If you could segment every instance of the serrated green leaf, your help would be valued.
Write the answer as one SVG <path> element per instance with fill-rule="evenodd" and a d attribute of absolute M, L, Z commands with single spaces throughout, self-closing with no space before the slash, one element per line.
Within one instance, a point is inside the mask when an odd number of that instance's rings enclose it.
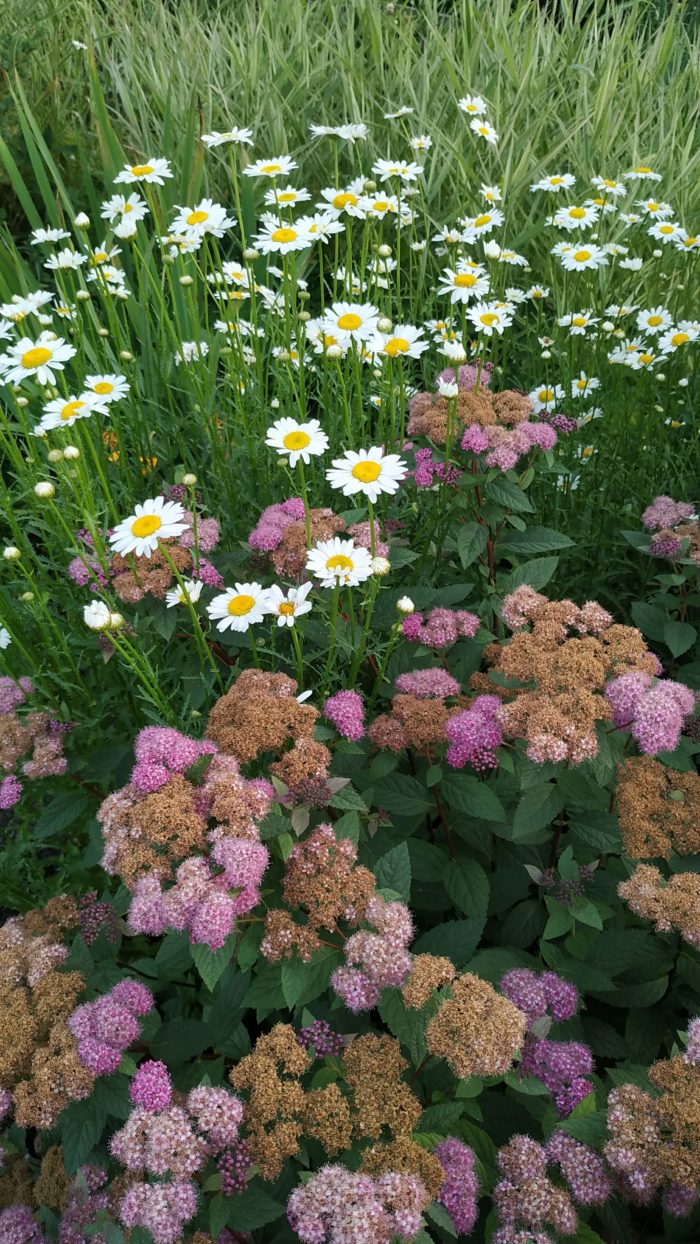
<path fill-rule="evenodd" d="M 488 537 L 488 530 L 485 524 L 474 522 L 467 522 L 460 527 L 457 534 L 457 549 L 461 564 L 465 569 L 473 563 L 485 550 Z"/>
<path fill-rule="evenodd" d="M 440 793 L 451 809 L 479 820 L 502 822 L 506 819 L 505 809 L 492 786 L 467 773 L 460 772 L 447 774 L 441 785 Z"/>
<path fill-rule="evenodd" d="M 459 857 L 446 863 L 443 876 L 443 883 L 446 891 L 457 909 L 469 917 L 485 919 L 488 909 L 490 897 L 489 879 L 480 864 L 475 860 Z"/>
<path fill-rule="evenodd" d="M 498 553 L 509 553 L 513 552 L 522 555 L 542 554 L 551 550 L 570 548 L 574 546 L 574 540 L 550 527 L 528 527 L 522 532 L 511 531 L 498 542 Z"/>
<path fill-rule="evenodd" d="M 393 848 L 379 859 L 374 868 L 378 888 L 391 889 L 400 895 L 407 903 L 410 898 L 411 876 L 411 864 L 408 845 L 404 842 Z"/>
<path fill-rule="evenodd" d="M 526 584 L 538 590 L 544 587 L 553 576 L 558 566 L 559 558 L 555 556 L 537 558 L 528 561 L 515 568 L 507 577 L 504 586 L 505 591 L 512 592 L 518 587 Z"/>
<path fill-rule="evenodd" d="M 227 937 L 222 947 L 215 951 L 200 943 L 191 943 L 190 950 L 192 960 L 206 986 L 213 991 L 218 981 L 230 963 L 234 952 L 236 937 L 235 931 Z"/>
<path fill-rule="evenodd" d="M 678 657 L 689 650 L 695 643 L 697 639 L 697 629 L 689 623 L 678 621 L 669 621 L 663 628 L 663 639 L 674 657 Z"/>
<path fill-rule="evenodd" d="M 282 966 L 281 975 L 281 986 L 286 1004 L 291 1010 L 298 1005 L 306 1004 L 319 996 L 327 987 L 332 971 L 342 963 L 342 954 L 325 951 L 319 952 L 308 964 L 297 958 L 285 961 Z"/>
<path fill-rule="evenodd" d="M 376 806 L 384 808 L 395 815 L 404 816 L 414 815 L 434 809 L 434 801 L 420 781 L 409 774 L 396 773 L 390 775 L 379 784 L 375 792 L 374 800 Z"/>
<path fill-rule="evenodd" d="M 285 1203 L 277 1201 L 255 1179 L 240 1193 L 229 1199 L 228 1225 L 234 1230 L 245 1233 L 256 1230 L 282 1217 L 285 1213 Z"/>
<path fill-rule="evenodd" d="M 500 476 L 489 481 L 485 489 L 489 499 L 517 513 L 533 513 L 533 507 L 526 495 L 518 485 L 504 476 Z"/>

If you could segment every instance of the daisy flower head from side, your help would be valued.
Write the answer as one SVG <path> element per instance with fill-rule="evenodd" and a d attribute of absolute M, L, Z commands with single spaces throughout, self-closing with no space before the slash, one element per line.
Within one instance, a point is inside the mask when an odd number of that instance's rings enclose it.
<path fill-rule="evenodd" d="M 212 131 L 211 133 L 202 135 L 202 141 L 209 149 L 227 144 L 235 144 L 252 146 L 253 142 L 252 129 L 245 127 L 234 127 L 226 131 Z"/>
<path fill-rule="evenodd" d="M 531 192 L 542 191 L 552 193 L 558 193 L 564 189 L 570 189 L 575 185 L 576 179 L 574 175 L 569 173 L 560 174 L 545 175 L 539 182 L 531 184 L 530 189 Z"/>
<path fill-rule="evenodd" d="M 357 586 L 372 576 L 372 560 L 370 551 L 361 546 L 356 546 L 353 540 L 336 537 L 320 542 L 308 553 L 306 567 L 307 571 L 320 581 L 321 587 L 332 588 L 343 586 Z"/>
<path fill-rule="evenodd" d="M 150 212 L 145 200 L 134 191 L 127 197 L 118 193 L 101 203 L 100 217 L 109 221 L 112 225 L 128 218 L 133 221 L 141 220 Z"/>
<path fill-rule="evenodd" d="M 211 620 L 215 622 L 218 631 L 223 632 L 228 629 L 238 632 L 245 632 L 252 625 L 262 621 L 267 611 L 268 603 L 268 592 L 258 582 L 238 583 L 215 597 L 207 606 L 207 613 Z"/>
<path fill-rule="evenodd" d="M 77 397 L 73 395 L 52 400 L 43 407 L 43 413 L 38 428 L 43 432 L 60 427 L 70 427 L 78 420 L 89 416 L 95 412 L 104 415 L 108 413 L 106 404 L 92 393 L 84 393 Z"/>
<path fill-rule="evenodd" d="M 298 587 L 291 587 L 285 592 L 279 585 L 273 585 L 267 592 L 267 611 L 277 618 L 277 627 L 291 627 L 295 625 L 297 619 L 311 611 L 313 605 L 307 599 L 313 585 L 310 581 Z"/>
<path fill-rule="evenodd" d="M 169 161 L 164 158 L 150 157 L 146 162 L 124 167 L 114 179 L 115 184 L 142 182 L 149 184 L 164 185 L 165 180 L 173 177 Z"/>
<path fill-rule="evenodd" d="M 279 454 L 288 456 L 290 468 L 294 468 L 300 460 L 307 465 L 312 456 L 320 456 L 328 449 L 329 441 L 319 422 L 314 419 L 301 423 L 289 416 L 278 420 L 267 429 L 266 445 L 276 450 Z"/>
<path fill-rule="evenodd" d="M 357 452 L 348 449 L 342 458 L 334 459 L 331 468 L 326 471 L 326 478 L 333 488 L 340 490 L 346 497 L 361 494 L 367 497 L 374 504 L 382 493 L 392 495 L 397 492 L 400 484 L 407 474 L 407 465 L 398 454 L 385 454 L 381 447 L 376 446 Z"/>
<path fill-rule="evenodd" d="M 181 604 L 187 604 L 187 597 L 191 603 L 195 603 L 199 600 L 204 585 L 201 580 L 195 580 L 189 579 L 183 581 L 185 590 L 188 596 L 186 597 L 182 587 L 178 584 L 167 592 L 165 598 L 167 607 L 171 608 Z"/>
<path fill-rule="evenodd" d="M 109 539 L 110 544 L 114 551 L 124 556 L 133 553 L 138 557 L 144 556 L 148 559 L 157 548 L 160 540 L 178 536 L 185 530 L 184 509 L 178 502 L 168 501 L 160 495 L 135 505 L 134 513 L 117 525 Z"/>
<path fill-rule="evenodd" d="M 251 177 L 265 177 L 274 178 L 286 176 L 298 167 L 297 162 L 287 155 L 280 155 L 258 160 L 247 165 L 243 170 L 244 175 Z"/>

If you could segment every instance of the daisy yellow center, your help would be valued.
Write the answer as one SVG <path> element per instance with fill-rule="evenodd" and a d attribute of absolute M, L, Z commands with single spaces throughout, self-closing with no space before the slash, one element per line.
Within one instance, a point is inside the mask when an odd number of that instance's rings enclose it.
<path fill-rule="evenodd" d="M 640 174 L 648 174 L 652 172 L 651 168 L 644 166 L 637 166 L 634 170 L 635 173 Z"/>
<path fill-rule="evenodd" d="M 108 259 L 108 254 L 104 251 L 98 251 L 93 253 L 90 260 L 91 264 L 96 265 L 103 263 Z"/>
<path fill-rule="evenodd" d="M 94 392 L 99 395 L 106 395 L 112 392 L 114 387 L 112 383 L 107 381 L 98 381 L 93 387 Z"/>
<path fill-rule="evenodd" d="M 588 384 L 588 380 L 584 378 L 576 380 L 576 387 L 581 391 L 585 390 Z"/>
<path fill-rule="evenodd" d="M 573 257 L 576 262 L 585 262 L 591 258 L 591 252 L 587 250 L 583 249 L 575 252 Z"/>
<path fill-rule="evenodd" d="M 305 448 L 310 444 L 311 438 L 307 433 L 301 430 L 295 430 L 283 436 L 283 444 L 286 449 L 293 451 L 298 451 Z"/>
<path fill-rule="evenodd" d="M 194 210 L 188 214 L 186 218 L 186 223 L 191 226 L 197 225 L 202 223 L 208 219 L 209 213 L 202 210 Z"/>
<path fill-rule="evenodd" d="M 48 362 L 52 355 L 51 350 L 45 347 L 37 346 L 23 353 L 21 357 L 21 364 L 23 368 L 28 369 L 37 368 Z"/>
<path fill-rule="evenodd" d="M 86 404 L 82 401 L 76 400 L 68 403 L 61 409 L 60 416 L 62 420 L 70 420 L 76 413 L 80 409 Z"/>
<path fill-rule="evenodd" d="M 674 227 L 671 225 L 665 224 L 667 225 L 660 225 L 659 228 L 660 233 L 667 234 L 673 233 Z"/>
<path fill-rule="evenodd" d="M 581 327 L 585 326 L 587 322 L 587 318 L 583 316 L 574 316 L 572 319 L 572 324 L 577 327 Z"/>
<path fill-rule="evenodd" d="M 532 295 L 533 298 L 538 298 L 538 299 L 543 297 L 543 292 L 539 289 L 535 289 L 537 290 L 533 290 Z"/>
<path fill-rule="evenodd" d="M 322 343 L 325 349 L 329 347 L 329 346 L 338 344 L 337 339 L 333 336 L 328 334 L 324 334 L 322 338 Z"/>
<path fill-rule="evenodd" d="M 614 188 L 617 183 L 613 180 L 603 179 L 603 185 L 609 188 Z"/>
<path fill-rule="evenodd" d="M 698 240 L 696 236 L 692 236 L 694 237 L 689 237 L 683 240 L 683 245 L 687 247 L 691 247 L 695 245 Z"/>
<path fill-rule="evenodd" d="M 292 616 L 295 611 L 295 605 L 290 602 L 282 602 L 279 606 L 278 611 L 281 615 L 286 616 Z"/>
<path fill-rule="evenodd" d="M 552 390 L 548 388 L 544 388 L 539 391 L 538 396 L 538 400 L 545 402 L 553 400 L 554 394 Z"/>
<path fill-rule="evenodd" d="M 481 214 L 475 218 L 474 224 L 476 228 L 482 227 L 490 222 L 492 218 L 490 214 Z"/>
<path fill-rule="evenodd" d="M 556 176 L 549 179 L 549 184 L 555 186 L 561 185 L 563 182 L 563 178 Z"/>
<path fill-rule="evenodd" d="M 381 472 L 381 465 L 375 461 L 369 460 L 364 460 L 357 463 L 352 469 L 352 475 L 362 483 L 372 483 L 378 478 Z"/>
<path fill-rule="evenodd" d="M 342 554 L 336 554 L 327 559 L 326 568 L 330 571 L 350 572 L 353 568 L 352 559 Z"/>
<path fill-rule="evenodd" d="M 381 200 L 373 203 L 373 210 L 379 212 L 388 210 L 389 206 L 389 202 L 385 200 Z"/>
<path fill-rule="evenodd" d="M 154 170 L 152 166 L 145 164 L 147 165 L 141 165 L 131 166 L 131 174 L 136 177 L 145 176 L 151 174 Z"/>
<path fill-rule="evenodd" d="M 572 218 L 577 219 L 581 219 L 585 217 L 585 209 L 581 207 L 574 207 L 569 210 L 569 214 Z"/>
<path fill-rule="evenodd" d="M 146 514 L 139 517 L 133 522 L 131 530 L 133 535 L 138 538 L 144 538 L 152 535 L 159 530 L 162 525 L 161 519 L 156 515 L 150 515 Z"/>
<path fill-rule="evenodd" d="M 362 318 L 354 312 L 349 312 L 340 316 L 337 321 L 337 324 L 340 329 L 346 331 L 353 331 L 359 328 L 362 323 Z"/>
<path fill-rule="evenodd" d="M 658 315 L 650 315 L 647 320 L 648 326 L 655 327 L 659 326 L 662 322 L 662 317 Z"/>
<path fill-rule="evenodd" d="M 384 352 L 392 358 L 399 354 L 409 351 L 410 347 L 410 343 L 405 339 L 401 337 L 394 337 L 387 342 L 384 348 Z"/>
<path fill-rule="evenodd" d="M 670 422 L 670 426 L 675 429 L 683 425 L 678 421 L 676 420 L 671 420 Z"/>
<path fill-rule="evenodd" d="M 685 332 L 681 331 L 674 334 L 671 338 L 671 344 L 674 346 L 678 346 L 685 343 L 689 340 L 689 334 Z"/>
<path fill-rule="evenodd" d="M 272 235 L 272 241 L 280 243 L 289 243 L 294 241 L 297 237 L 297 232 L 293 229 L 286 227 L 281 227 L 273 231 Z"/>
<path fill-rule="evenodd" d="M 255 605 L 255 601 L 254 597 L 248 594 L 242 593 L 234 597 L 228 602 L 227 609 L 229 614 L 236 617 L 240 617 L 248 614 Z"/>
<path fill-rule="evenodd" d="M 647 365 L 653 360 L 654 356 L 652 353 L 641 353 L 639 356 L 639 360 L 642 364 Z"/>
<path fill-rule="evenodd" d="M 347 206 L 355 206 L 358 201 L 356 196 L 349 192 L 343 192 L 336 195 L 332 200 L 332 206 L 338 209 L 341 209 Z"/>
<path fill-rule="evenodd" d="M 483 313 L 480 317 L 480 322 L 488 327 L 492 326 L 498 322 L 499 317 L 496 313 L 490 312 L 492 313 Z"/>
<path fill-rule="evenodd" d="M 478 132 L 483 135 L 487 135 L 489 132 L 488 127 L 481 125 Z"/>
<path fill-rule="evenodd" d="M 601 207 L 605 205 L 606 201 L 603 197 L 597 197 L 592 200 L 593 204 Z"/>
<path fill-rule="evenodd" d="M 586 459 L 591 456 L 593 452 L 593 446 L 588 446 L 583 449 L 582 454 L 582 458 Z"/>
<path fill-rule="evenodd" d="M 123 214 L 127 214 L 133 210 L 133 206 L 131 203 L 125 202 L 122 209 Z"/>
<path fill-rule="evenodd" d="M 273 174 L 277 173 L 281 171 L 281 165 L 274 163 L 270 163 L 262 166 L 261 171 L 266 174 Z"/>
<path fill-rule="evenodd" d="M 290 192 L 286 192 L 278 194 L 278 202 L 283 203 L 294 202 L 296 198 L 296 194 L 295 190 Z"/>
<path fill-rule="evenodd" d="M 454 279 L 454 285 L 459 288 L 472 288 L 476 283 L 478 278 L 472 273 L 458 273 Z"/>
<path fill-rule="evenodd" d="M 654 201 L 647 202 L 647 210 L 650 212 L 654 212 L 658 211 L 659 207 L 658 203 Z"/>

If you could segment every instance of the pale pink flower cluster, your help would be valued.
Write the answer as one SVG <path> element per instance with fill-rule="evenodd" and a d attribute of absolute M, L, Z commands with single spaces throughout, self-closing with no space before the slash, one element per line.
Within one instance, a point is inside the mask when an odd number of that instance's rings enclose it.
<path fill-rule="evenodd" d="M 346 964 L 333 973 L 331 984 L 350 1010 L 356 1013 L 372 1009 L 378 1002 L 382 989 L 389 987 L 399 988 L 403 984 L 410 971 L 412 958 L 407 948 L 415 933 L 410 910 L 401 902 L 388 902 L 376 895 L 367 904 L 365 916 L 366 922 L 374 926 L 376 932 L 362 929 L 350 936 L 344 944 Z"/>
<path fill-rule="evenodd" d="M 112 1074 L 119 1067 L 123 1052 L 136 1040 L 140 1033 L 138 1018 L 143 1017 L 154 1005 L 153 996 L 148 988 L 135 980 L 123 979 L 108 992 L 92 1002 L 81 1004 L 68 1017 L 67 1024 L 77 1043 L 77 1052 L 81 1062 L 97 1076 Z"/>
<path fill-rule="evenodd" d="M 422 1224 L 422 1212 L 430 1199 L 420 1178 L 412 1174 L 391 1171 L 375 1177 L 358 1172 L 350 1171 L 339 1165 L 325 1165 L 302 1186 L 293 1191 L 288 1201 L 287 1214 L 291 1227 L 305 1244 L 389 1244 L 395 1236 L 408 1241 L 417 1234 Z"/>
<path fill-rule="evenodd" d="M 404 617 L 402 623 L 402 631 L 404 638 L 410 642 L 420 643 L 435 649 L 445 649 L 450 647 L 461 638 L 473 638 L 480 624 L 479 618 L 474 614 L 467 611 L 451 609 L 439 606 L 432 609 L 425 620 L 420 612 L 415 612 Z"/>
<path fill-rule="evenodd" d="M 142 1227 L 150 1231 L 154 1244 L 180 1244 L 185 1224 L 194 1217 L 197 1207 L 197 1192 L 194 1184 L 186 1180 L 176 1180 L 169 1183 L 148 1184 L 140 1182 L 131 1186 L 121 1199 L 119 1210 L 120 1221 L 128 1228 Z"/>
<path fill-rule="evenodd" d="M 557 432 L 553 425 L 526 420 L 510 428 L 497 425 L 483 425 L 476 423 L 467 427 L 461 439 L 461 449 L 476 454 L 485 454 L 484 461 L 485 468 L 494 467 L 504 471 L 515 468 L 520 458 L 536 447 L 546 451 L 552 449 L 557 441 Z"/>
<path fill-rule="evenodd" d="M 641 671 L 626 673 L 608 683 L 605 690 L 605 696 L 612 708 L 614 725 L 630 730 L 640 750 L 645 754 L 654 755 L 661 751 L 674 751 L 678 744 L 686 717 L 693 712 L 695 701 L 694 693 L 685 685 L 668 679 L 657 680 Z"/>
<path fill-rule="evenodd" d="M 550 603 L 547 598 L 527 584 L 523 584 L 504 597 L 501 612 L 503 619 L 511 630 L 517 631 L 537 620 L 541 613 Z M 596 601 L 589 601 L 580 606 L 571 601 L 560 601 L 558 607 L 568 605 L 568 612 L 565 618 L 558 617 L 557 621 L 581 635 L 600 635 L 613 623 L 612 615 Z"/>
<path fill-rule="evenodd" d="M 207 740 L 196 740 L 170 727 L 146 726 L 137 735 L 134 745 L 136 763 L 131 775 L 131 783 L 142 793 L 151 793 L 164 786 L 173 773 L 185 773 L 201 756 L 216 753 L 216 746 Z"/>

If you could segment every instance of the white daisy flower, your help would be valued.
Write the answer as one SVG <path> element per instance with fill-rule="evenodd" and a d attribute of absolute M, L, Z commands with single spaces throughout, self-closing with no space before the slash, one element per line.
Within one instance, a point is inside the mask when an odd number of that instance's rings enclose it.
<path fill-rule="evenodd" d="M 354 303 L 343 301 L 333 302 L 320 321 L 326 333 L 339 336 L 341 340 L 348 342 L 352 339 L 363 341 L 376 337 L 378 331 L 379 309 L 371 303 Z"/>
<path fill-rule="evenodd" d="M 498 262 L 506 264 L 510 266 L 529 267 L 528 261 L 526 257 L 511 249 L 498 247 L 498 254 L 496 257 Z"/>
<path fill-rule="evenodd" d="M 266 205 L 275 206 L 280 205 L 290 207 L 302 202 L 310 201 L 311 197 L 310 192 L 305 188 L 296 188 L 290 185 L 283 187 L 270 187 L 264 192 L 263 200 Z"/>
<path fill-rule="evenodd" d="M 648 348 L 644 348 L 636 352 L 629 353 L 625 361 L 632 370 L 651 370 L 662 362 L 662 356 Z"/>
<path fill-rule="evenodd" d="M 644 332 L 648 335 L 656 335 L 664 333 L 672 324 L 672 317 L 668 311 L 662 306 L 658 306 L 647 310 L 640 311 L 636 318 L 636 323 L 640 332 Z"/>
<path fill-rule="evenodd" d="M 571 384 L 571 395 L 574 399 L 586 396 L 591 392 L 599 388 L 601 383 L 598 378 L 586 376 L 585 372 L 581 371 L 578 377 L 574 378 Z"/>
<path fill-rule="evenodd" d="M 410 140 L 410 146 L 412 150 L 417 152 L 429 150 L 433 144 L 431 137 L 427 135 L 415 135 Z"/>
<path fill-rule="evenodd" d="M 662 180 L 661 175 L 655 172 L 647 166 L 641 165 L 637 165 L 631 170 L 622 175 L 625 180 L 648 180 L 658 182 Z"/>
<path fill-rule="evenodd" d="M 457 101 L 458 108 L 469 115 L 476 117 L 483 116 L 487 110 L 487 103 L 482 97 L 478 96 L 467 95 Z"/>
<path fill-rule="evenodd" d="M 537 285 L 532 285 L 526 292 L 527 297 L 537 300 L 541 300 L 547 298 L 549 295 L 550 291 L 548 287 L 544 287 Z"/>
<path fill-rule="evenodd" d="M 384 182 L 397 175 L 403 182 L 414 182 L 423 171 L 422 166 L 415 162 L 392 161 L 388 159 L 377 159 L 372 167 L 372 172 L 378 176 Z"/>
<path fill-rule="evenodd" d="M 695 235 L 689 235 L 685 229 L 681 229 L 680 233 L 673 240 L 674 248 L 679 251 L 685 251 L 694 250 L 700 248 L 700 237 Z"/>
<path fill-rule="evenodd" d="M 647 230 L 649 236 L 665 244 L 672 241 L 676 241 L 682 235 L 683 230 L 680 224 L 666 220 L 658 221 Z"/>
<path fill-rule="evenodd" d="M 42 432 L 48 431 L 58 427 L 70 427 L 78 420 L 89 416 L 94 413 L 107 414 L 107 407 L 97 396 L 84 392 L 80 397 L 72 396 L 55 399 L 47 403 L 43 408 L 43 414 L 38 427 Z"/>
<path fill-rule="evenodd" d="M 459 391 L 459 385 L 455 382 L 446 381 L 439 377 L 437 381 L 437 390 L 440 395 L 448 399 L 457 398 Z"/>
<path fill-rule="evenodd" d="M 642 218 L 639 214 L 630 212 L 631 213 L 620 213 L 619 218 L 625 225 L 629 226 L 638 223 Z"/>
<path fill-rule="evenodd" d="M 464 264 L 459 264 L 456 270 L 449 268 L 443 270 L 441 282 L 438 286 L 438 295 L 449 294 L 452 303 L 466 303 L 475 298 L 480 299 L 489 291 L 490 281 L 482 265 Z"/>
<path fill-rule="evenodd" d="M 592 445 L 587 446 L 579 446 L 575 451 L 575 457 L 581 462 L 586 463 L 599 451 Z"/>
<path fill-rule="evenodd" d="M 647 200 L 641 200 L 635 201 L 635 206 L 639 206 L 648 214 L 658 219 L 662 219 L 667 217 L 673 215 L 674 210 L 670 204 L 662 201 L 658 201 L 651 198 Z"/>
<path fill-rule="evenodd" d="M 485 201 L 491 204 L 494 204 L 501 201 L 502 197 L 502 193 L 500 187 L 483 183 L 480 187 L 480 192 Z"/>
<path fill-rule="evenodd" d="M 326 478 L 333 488 L 341 490 L 344 496 L 352 496 L 362 493 L 374 504 L 382 493 L 395 494 L 398 490 L 400 482 L 407 476 L 407 464 L 396 454 L 385 454 L 382 448 L 377 446 L 357 452 L 348 449 L 342 458 L 334 459 L 331 468 L 326 471 Z"/>
<path fill-rule="evenodd" d="M 314 419 L 301 423 L 289 416 L 277 421 L 267 429 L 266 445 L 277 450 L 279 454 L 288 455 L 290 468 L 294 468 L 300 459 L 303 463 L 308 464 L 312 456 L 320 456 L 328 449 L 329 443 L 326 433 L 322 431 L 320 423 Z"/>
<path fill-rule="evenodd" d="M 504 304 L 480 302 L 466 313 L 477 331 L 491 337 L 494 333 L 502 334 L 506 327 L 512 325 L 512 314 Z"/>
<path fill-rule="evenodd" d="M 252 129 L 245 127 L 233 127 L 227 131 L 212 131 L 211 133 L 202 135 L 202 141 L 210 149 L 226 144 L 238 144 L 253 145 Z"/>
<path fill-rule="evenodd" d="M 187 600 L 182 588 L 178 583 L 175 587 L 167 591 L 165 598 L 167 607 L 171 608 L 180 604 L 186 604 Z M 188 579 L 183 581 L 185 590 L 191 603 L 196 603 L 201 595 L 203 588 L 203 584 L 201 580 Z"/>
<path fill-rule="evenodd" d="M 604 412 L 602 408 L 598 407 L 591 407 L 578 418 L 577 423 L 579 428 L 584 426 L 593 420 L 601 418 L 604 416 Z"/>
<path fill-rule="evenodd" d="M 138 557 L 143 556 L 149 558 L 157 548 L 160 540 L 180 535 L 185 530 L 184 509 L 179 503 L 167 500 L 160 495 L 136 505 L 134 513 L 117 525 L 109 539 L 110 544 L 115 551 L 123 556 L 133 553 Z"/>
<path fill-rule="evenodd" d="M 103 631 L 109 628 L 111 620 L 111 612 L 108 606 L 102 601 L 94 599 L 91 602 L 83 607 L 83 621 L 88 628 L 95 631 Z"/>
<path fill-rule="evenodd" d="M 622 181 L 615 179 L 607 179 L 598 175 L 591 178 L 591 183 L 605 198 L 625 196 L 627 192 L 627 188 Z"/>
<path fill-rule="evenodd" d="M 48 257 L 43 266 L 49 270 L 76 270 L 85 264 L 87 258 L 84 254 L 74 251 L 69 248 L 65 248 Z"/>
<path fill-rule="evenodd" d="M 217 631 L 223 632 L 228 629 L 238 632 L 245 632 L 252 625 L 262 621 L 267 611 L 268 593 L 258 582 L 238 583 L 215 597 L 207 606 L 207 613 L 211 620 L 216 622 Z"/>
<path fill-rule="evenodd" d="M 359 178 L 343 189 L 339 189 L 331 187 L 323 189 L 320 193 L 322 200 L 315 205 L 320 211 L 329 213 L 337 217 L 344 213 L 359 218 L 364 217 L 364 210 L 360 206 L 360 199 L 363 193 L 364 179 Z"/>
<path fill-rule="evenodd" d="M 410 106 L 403 106 L 393 112 L 384 113 L 384 119 L 389 120 L 397 119 L 410 114 L 414 113 L 414 108 Z"/>
<path fill-rule="evenodd" d="M 498 135 L 493 126 L 487 121 L 476 116 L 470 123 L 470 130 L 486 141 L 488 144 L 495 145 L 498 140 Z"/>
<path fill-rule="evenodd" d="M 371 564 L 372 560 L 370 552 L 366 548 L 355 545 L 353 540 L 334 537 L 328 540 L 319 542 L 313 549 L 308 552 L 306 567 L 307 571 L 320 580 L 322 587 L 356 586 L 368 579 L 372 573 Z"/>
<path fill-rule="evenodd" d="M 629 257 L 621 259 L 619 265 L 620 268 L 632 271 L 638 271 L 642 268 L 643 262 L 642 257 Z"/>
<path fill-rule="evenodd" d="M 209 353 L 209 346 L 207 341 L 202 340 L 200 341 L 187 341 L 182 343 L 181 350 L 175 353 L 174 358 L 175 365 L 178 365 L 183 363 L 188 364 L 194 361 L 202 359 Z"/>
<path fill-rule="evenodd" d="M 19 384 L 24 378 L 35 377 L 37 383 L 44 386 L 55 384 L 55 373 L 64 371 L 64 364 L 76 355 L 76 349 L 52 333 L 45 331 L 34 341 L 26 337 L 13 344 L 0 359 L 0 371 L 6 384 Z"/>
<path fill-rule="evenodd" d="M 618 319 L 625 317 L 637 309 L 635 305 L 616 304 L 611 304 L 605 308 L 605 316 Z"/>
<path fill-rule="evenodd" d="M 666 353 L 672 352 L 684 345 L 697 340 L 700 335 L 700 323 L 695 321 L 681 320 L 675 327 L 671 328 L 659 338 L 659 348 Z"/>
<path fill-rule="evenodd" d="M 576 271 L 586 269 L 594 270 L 601 266 L 607 265 L 608 259 L 602 247 L 591 242 L 587 243 L 582 242 L 576 247 L 570 247 L 561 256 L 562 266 L 568 271 Z"/>
<path fill-rule="evenodd" d="M 429 343 L 423 339 L 421 329 L 410 325 L 396 324 L 391 334 L 380 334 L 371 342 L 369 348 L 378 354 L 391 358 L 404 357 L 418 358 L 429 347 Z"/>
<path fill-rule="evenodd" d="M 0 625 L 0 650 L 5 650 L 11 642 L 11 635 L 5 627 Z"/>
<path fill-rule="evenodd" d="M 310 124 L 309 129 L 312 137 L 317 137 L 334 136 L 354 144 L 356 140 L 368 138 L 368 129 L 366 123 L 350 123 L 335 127 L 323 125 Z"/>
<path fill-rule="evenodd" d="M 168 159 L 152 157 L 145 163 L 125 167 L 114 179 L 115 184 L 141 182 L 152 184 L 163 185 L 165 180 L 173 177 Z"/>
<path fill-rule="evenodd" d="M 362 215 L 372 218 L 383 218 L 392 214 L 397 214 L 399 205 L 396 196 L 378 193 L 373 195 L 365 195 L 361 197 L 358 206 L 362 211 Z"/>
<path fill-rule="evenodd" d="M 587 328 L 599 322 L 599 317 L 595 317 L 591 310 L 582 310 L 559 317 L 557 322 L 560 327 L 568 327 L 570 335 L 585 335 Z"/>
<path fill-rule="evenodd" d="M 599 218 L 599 209 L 594 206 L 571 205 L 559 209 L 554 213 L 553 221 L 554 227 L 563 228 L 569 231 L 587 227 L 596 223 Z"/>
<path fill-rule="evenodd" d="M 569 189 L 574 186 L 576 180 L 575 176 L 569 173 L 562 174 L 554 174 L 546 176 L 529 187 L 531 192 L 543 191 L 553 193 L 558 193 L 564 189 Z"/>
<path fill-rule="evenodd" d="M 36 245 L 48 243 L 54 243 L 69 238 L 70 234 L 66 230 L 59 228 L 50 228 L 38 228 L 32 231 L 31 236 L 31 245 Z"/>
<path fill-rule="evenodd" d="M 271 614 L 277 616 L 277 627 L 294 627 L 297 618 L 311 611 L 312 605 L 307 598 L 312 589 L 313 584 L 309 581 L 301 586 L 289 588 L 286 594 L 280 586 L 274 584 L 267 592 L 267 611 Z"/>
<path fill-rule="evenodd" d="M 177 214 L 170 227 L 171 232 L 177 234 L 185 234 L 191 232 L 198 236 L 208 234 L 218 238 L 223 237 L 225 232 L 236 225 L 235 218 L 227 216 L 226 209 L 221 205 L 208 198 L 204 198 L 192 207 L 182 206 L 177 206 Z"/>
<path fill-rule="evenodd" d="M 306 230 L 313 241 L 318 241 L 326 245 L 330 237 L 345 231 L 345 226 L 334 214 L 321 212 L 313 216 L 303 216 L 298 218 L 295 227 Z"/>
<path fill-rule="evenodd" d="M 133 221 L 141 220 L 150 212 L 145 200 L 134 191 L 127 197 L 117 194 L 102 203 L 100 214 L 102 218 L 114 224 L 128 218 Z"/>
<path fill-rule="evenodd" d="M 126 396 L 130 389 L 130 385 L 124 376 L 117 374 L 96 374 L 86 376 L 83 385 L 85 393 L 92 393 L 99 399 L 100 403 L 106 405 L 119 400 Z"/>
<path fill-rule="evenodd" d="M 537 387 L 532 391 L 528 395 L 533 406 L 534 413 L 538 413 L 542 411 L 550 411 L 554 410 L 559 402 L 564 396 L 564 388 L 560 385 L 549 385 L 545 383 Z"/>
<path fill-rule="evenodd" d="M 255 245 L 264 254 L 278 253 L 285 254 L 307 249 L 311 246 L 313 239 L 306 229 L 301 227 L 297 221 L 293 226 L 270 218 L 264 218 L 262 231 L 255 236 Z"/>
<path fill-rule="evenodd" d="M 297 166 L 297 162 L 287 155 L 280 155 L 266 159 L 258 160 L 247 165 L 243 170 L 244 175 L 251 177 L 275 177 L 288 176 Z"/>

